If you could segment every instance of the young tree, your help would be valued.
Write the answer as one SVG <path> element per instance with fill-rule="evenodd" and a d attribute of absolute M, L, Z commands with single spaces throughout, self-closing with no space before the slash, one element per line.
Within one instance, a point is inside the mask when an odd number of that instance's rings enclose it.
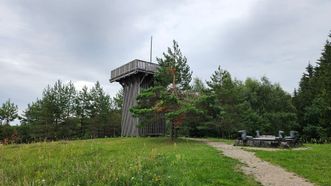
<path fill-rule="evenodd" d="M 76 115 L 78 118 L 80 122 L 80 137 L 87 137 L 91 135 L 92 135 L 89 129 L 89 125 L 90 123 L 89 119 L 93 116 L 91 115 L 92 109 L 92 97 L 87 87 L 85 85 L 80 92 L 79 90 L 79 92 L 76 98 Z"/>
<path fill-rule="evenodd" d="M 118 110 L 121 111 L 123 106 L 124 100 L 124 95 L 123 88 L 121 89 L 117 92 L 115 96 L 112 100 L 113 105 L 112 103 L 112 105 L 114 110 Z"/>
<path fill-rule="evenodd" d="M 59 139 L 65 139 L 86 138 L 97 137 L 114 136 L 118 134 L 120 122 L 120 112 L 112 108 L 110 97 L 103 90 L 99 82 L 98 82 L 89 90 L 86 86 L 81 91 L 77 92 L 74 86 L 71 82 L 64 84 L 60 81 L 57 81 L 52 87 L 48 86 L 43 90 L 42 98 L 28 105 L 28 108 L 25 110 L 23 119 L 21 121 L 21 126 L 18 131 L 19 132 L 24 135 L 23 141 L 30 140 L 41 140 L 50 139 L 54 140 Z"/>
<path fill-rule="evenodd" d="M 297 111 L 298 121 L 301 127 L 299 130 L 301 131 L 299 132 L 303 132 L 303 128 L 305 127 L 307 123 L 304 118 L 305 118 L 306 106 L 311 105 L 316 94 L 317 88 L 315 83 L 314 82 L 315 70 L 313 66 L 309 63 L 307 67 L 306 66 L 306 71 L 303 75 L 299 83 L 299 87 L 298 91 L 294 94 L 293 100 L 293 104 L 295 105 Z"/>
<path fill-rule="evenodd" d="M 90 94 L 91 94 L 92 102 L 91 106 L 92 106 L 91 112 L 92 128 L 93 135 L 96 137 L 102 137 L 106 136 L 107 130 L 108 128 L 109 130 L 110 122 L 110 115 L 111 109 L 110 96 L 105 93 L 102 88 L 99 82 L 96 82 L 95 86 L 92 88 Z"/>
<path fill-rule="evenodd" d="M 232 79 L 231 75 L 229 72 L 218 67 L 218 68 L 211 77 L 209 82 L 207 80 L 207 85 L 209 86 L 211 93 L 215 98 L 215 104 L 219 105 L 222 108 L 216 123 L 218 123 L 218 131 L 219 129 L 222 137 L 231 137 L 232 134 L 238 130 L 240 123 L 241 125 L 240 118 L 240 114 L 238 105 L 240 102 L 240 82 L 236 80 Z"/>
<path fill-rule="evenodd" d="M 11 121 L 12 121 L 18 118 L 18 114 L 17 113 L 18 109 L 17 105 L 16 105 L 9 100 L 11 99 L 8 99 L 5 103 L 4 102 L 0 108 L 0 140 L 3 140 L 3 143 L 6 144 L 12 142 L 16 142 L 17 131 L 16 130 L 14 127 L 9 125 Z"/>
<path fill-rule="evenodd" d="M 42 100 L 38 99 L 37 100 L 37 101 L 30 104 L 28 104 L 28 108 L 24 111 L 23 115 L 23 119 L 21 121 L 21 126 L 26 126 L 24 127 L 29 128 L 29 137 L 27 138 L 35 139 L 44 138 L 48 138 L 49 134 L 48 125 L 46 125 L 45 111 L 43 109 L 43 105 Z"/>
<path fill-rule="evenodd" d="M 187 63 L 187 57 L 183 56 L 179 47 L 178 43 L 174 40 L 173 42 L 173 46 L 171 49 L 169 46 L 167 53 L 163 53 L 163 58 L 157 58 L 157 61 L 160 66 L 158 70 L 155 75 L 155 84 L 158 85 L 165 87 L 169 86 L 171 84 L 177 88 L 181 90 L 186 90 L 190 89 L 190 85 L 189 85 L 192 79 L 192 73 L 190 70 L 190 68 Z"/>
<path fill-rule="evenodd" d="M 0 124 L 9 125 L 10 122 L 18 118 L 18 109 L 17 105 L 16 105 L 9 100 L 11 99 L 9 99 L 4 103 L 3 103 L 0 109 Z"/>
<path fill-rule="evenodd" d="M 164 116 L 168 123 L 170 123 L 171 133 L 171 138 L 173 141 L 176 137 L 176 130 L 182 125 L 185 118 L 185 114 L 189 105 L 186 98 L 187 92 L 190 88 L 189 84 L 192 78 L 191 79 L 192 72 L 187 64 L 187 60 L 185 56 L 183 56 L 176 41 L 173 41 L 173 47 L 168 49 L 168 53 L 163 53 L 163 58 L 156 58 L 160 66 L 155 75 L 155 79 L 154 86 L 141 92 L 137 99 L 137 106 L 136 106 L 130 110 L 134 116 L 139 117 L 142 125 L 146 124 L 152 121 L 156 114 L 157 115 Z"/>
<path fill-rule="evenodd" d="M 24 114 L 25 118 L 24 117 L 23 123 L 31 125 L 32 134 L 34 138 L 41 139 L 57 139 L 70 138 L 76 135 L 77 123 L 75 120 L 76 113 L 75 108 L 76 91 L 74 86 L 71 82 L 64 84 L 59 80 L 52 86 L 54 87 L 48 86 L 44 90 L 41 98 L 29 105 Z"/>

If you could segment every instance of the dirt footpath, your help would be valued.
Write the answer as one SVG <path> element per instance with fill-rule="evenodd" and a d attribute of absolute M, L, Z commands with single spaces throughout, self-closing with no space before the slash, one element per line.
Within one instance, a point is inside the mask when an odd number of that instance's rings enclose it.
<path fill-rule="evenodd" d="M 278 166 L 272 165 L 272 164 L 262 160 L 260 158 L 256 157 L 254 153 L 246 151 L 238 147 L 220 142 L 205 142 L 209 145 L 223 152 L 224 155 L 234 159 L 236 159 L 246 165 L 241 168 L 244 173 L 248 175 L 254 176 L 257 181 L 266 186 L 311 186 L 314 185 L 303 178 L 282 168 Z"/>

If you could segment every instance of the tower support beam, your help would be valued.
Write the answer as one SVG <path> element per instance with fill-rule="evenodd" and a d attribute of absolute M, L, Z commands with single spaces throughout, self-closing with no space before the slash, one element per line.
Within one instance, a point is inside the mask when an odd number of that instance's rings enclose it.
<path fill-rule="evenodd" d="M 123 102 L 121 124 L 121 136 L 151 136 L 164 135 L 165 131 L 165 122 L 162 116 L 155 116 L 155 119 L 150 123 L 144 125 L 144 127 L 139 127 L 139 119 L 134 117 L 130 111 L 130 109 L 138 103 L 136 99 L 139 94 L 141 89 L 147 88 L 152 85 L 153 80 L 153 76 L 159 66 L 156 64 L 143 61 L 139 60 L 134 60 L 118 68 L 111 71 L 111 77 L 110 82 L 118 82 L 122 85 L 123 89 Z"/>

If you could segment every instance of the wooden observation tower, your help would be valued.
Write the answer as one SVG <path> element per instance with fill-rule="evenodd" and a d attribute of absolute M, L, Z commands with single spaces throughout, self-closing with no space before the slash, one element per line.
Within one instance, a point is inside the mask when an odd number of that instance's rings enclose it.
<path fill-rule="evenodd" d="M 153 78 L 154 74 L 158 68 L 158 64 L 148 62 L 136 59 L 126 64 L 111 71 L 111 77 L 110 82 L 118 82 L 123 86 L 124 100 L 122 109 L 121 130 L 121 136 L 153 136 L 164 135 L 165 131 L 165 124 L 164 120 L 160 117 L 155 118 L 154 122 L 143 126 L 145 127 L 138 127 L 139 123 L 139 119 L 132 116 L 129 110 L 132 106 L 136 105 L 136 99 L 141 89 L 148 88 L 153 82 Z"/>

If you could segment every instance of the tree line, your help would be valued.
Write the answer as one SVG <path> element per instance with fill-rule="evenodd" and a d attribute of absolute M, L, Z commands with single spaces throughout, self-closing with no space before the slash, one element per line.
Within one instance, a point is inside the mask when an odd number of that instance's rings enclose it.
<path fill-rule="evenodd" d="M 294 90 L 293 103 L 297 110 L 298 122 L 300 126 L 300 131 L 305 134 L 305 138 L 310 139 L 314 139 L 321 142 L 326 141 L 330 141 L 331 135 L 331 42 L 327 40 L 324 46 L 322 51 L 321 56 L 318 60 L 315 66 L 310 64 L 306 67 L 306 71 L 303 75 L 300 81 L 298 90 Z M 329 39 L 331 39 L 331 32 L 329 35 Z"/>
<path fill-rule="evenodd" d="M 206 82 L 198 78 L 192 78 L 192 72 L 176 41 L 157 61 L 160 66 L 154 77 L 154 81 L 151 87 L 141 91 L 137 98 L 137 105 L 129 110 L 134 116 L 140 119 L 140 128 L 154 120 L 156 115 L 164 119 L 167 125 L 167 132 L 173 140 L 179 135 L 198 137 L 211 137 L 234 138 L 238 130 L 245 129 L 253 136 L 258 129 L 261 133 L 276 134 L 279 129 L 288 132 L 293 129 L 299 131 L 305 141 L 322 142 L 331 141 L 331 43 L 327 40 L 320 58 L 315 66 L 309 64 L 299 83 L 299 87 L 292 95 L 283 90 L 279 84 L 270 82 L 267 77 L 263 77 L 258 80 L 249 78 L 243 81 L 237 80 L 226 70 L 218 67 Z M 121 108 L 123 101 L 123 94 L 121 90 L 113 99 L 105 93 L 98 82 L 89 90 L 86 86 L 78 92 L 70 81 L 67 85 L 58 80 L 52 87 L 48 86 L 43 92 L 42 97 L 29 105 L 22 116 L 18 116 L 17 107 L 9 100 L 4 103 L 0 109 L 0 118 L 1 124 L 0 139 L 19 142 L 26 142 L 38 140 L 79 139 L 120 135 Z M 19 117 L 21 122 L 20 126 L 10 126 L 9 122 Z"/>
<path fill-rule="evenodd" d="M 102 137 L 118 136 L 120 132 L 121 110 L 119 94 L 113 98 L 106 94 L 98 82 L 90 89 L 83 87 L 81 91 L 77 91 L 72 82 L 64 83 L 58 80 L 55 84 L 44 89 L 41 99 L 38 99 L 34 102 L 28 105 L 28 107 L 19 118 L 17 112 L 17 107 L 9 100 L 4 103 L 0 109 L 1 123 L 0 139 L 6 141 L 3 143 L 14 142 L 27 142 L 45 140 L 74 139 L 82 139 Z M 9 126 L 9 122 L 20 118 L 20 126 Z"/>
<path fill-rule="evenodd" d="M 137 99 L 137 105 L 130 110 L 135 116 L 140 118 L 143 126 L 149 122 L 152 122 L 155 115 L 163 116 L 167 123 L 170 135 L 173 140 L 178 135 L 192 136 L 195 137 L 210 136 L 226 138 L 233 138 L 237 136 L 237 130 L 245 129 L 250 133 L 255 134 L 256 130 L 266 133 L 274 134 L 279 130 L 289 131 L 298 129 L 296 110 L 293 104 L 291 95 L 283 90 L 279 84 L 272 84 L 266 77 L 262 77 L 260 81 L 249 78 L 244 81 L 240 81 L 233 78 L 229 72 L 218 67 L 206 83 L 197 78 L 190 85 L 192 73 L 187 63 L 186 57 L 182 55 L 177 43 L 174 41 L 172 48 L 168 48 L 168 52 L 163 54 L 163 58 L 157 58 L 160 67 L 155 76 L 155 81 L 153 86 L 141 92 Z"/>
<path fill-rule="evenodd" d="M 279 129 L 288 132 L 293 129 L 299 131 L 304 141 L 315 142 L 326 142 L 331 141 L 331 42 L 327 40 L 316 66 L 309 64 L 300 81 L 298 90 L 294 90 L 293 96 L 283 90 L 279 84 L 271 83 L 266 76 L 259 80 L 248 78 L 244 81 L 240 81 L 232 77 L 229 72 L 219 67 L 205 83 L 196 77 L 191 84 L 192 76 L 186 57 L 182 55 L 177 43 L 174 41 L 172 48 L 168 48 L 168 53 L 164 53 L 162 58 L 156 58 L 160 67 L 156 74 L 153 86 L 141 92 L 137 99 L 137 105 L 131 109 L 132 114 L 141 119 L 142 127 L 149 122 L 153 122 L 154 115 L 163 116 L 167 123 L 169 132 L 172 139 L 176 138 L 177 134 L 188 136 L 211 136 L 227 138 L 234 138 L 238 130 L 245 129 L 253 136 L 258 129 L 261 133 L 276 134 Z"/>

